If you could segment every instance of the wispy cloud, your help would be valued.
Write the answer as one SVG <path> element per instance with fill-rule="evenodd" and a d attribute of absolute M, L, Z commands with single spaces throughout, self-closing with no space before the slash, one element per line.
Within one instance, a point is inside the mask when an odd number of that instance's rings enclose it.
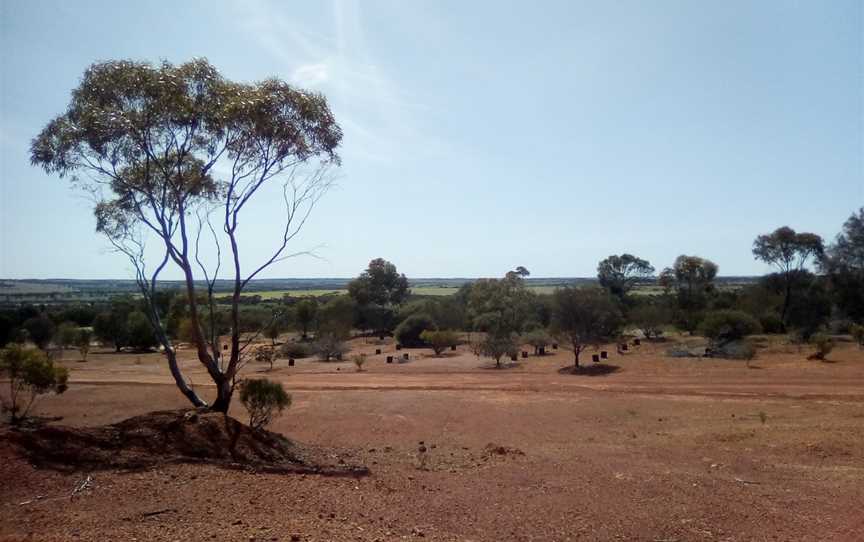
<path fill-rule="evenodd" d="M 265 1 L 236 3 L 237 18 L 258 46 L 284 65 L 288 80 L 299 86 L 318 90 L 326 94 L 345 133 L 345 153 L 377 161 L 388 161 L 406 147 L 406 143 L 413 142 L 412 148 L 429 148 L 416 140 L 422 136 L 417 126 L 417 116 L 426 112 L 426 108 L 402 89 L 397 80 L 381 68 L 368 41 L 360 2 L 353 0 L 333 0 L 323 13 L 306 13 L 298 15 L 296 8 L 287 3 Z M 321 4 L 313 4 L 309 10 L 321 9 Z M 312 33 L 309 28 L 323 29 Z"/>

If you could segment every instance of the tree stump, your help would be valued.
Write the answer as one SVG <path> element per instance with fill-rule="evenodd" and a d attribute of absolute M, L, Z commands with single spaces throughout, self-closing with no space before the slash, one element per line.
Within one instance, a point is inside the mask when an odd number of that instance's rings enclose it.
<path fill-rule="evenodd" d="M 538 351 L 538 355 L 545 355 L 545 347 L 539 347 Z"/>
<path fill-rule="evenodd" d="M 552 349 L 555 350 L 559 349 L 558 348 L 558 343 L 553 343 L 552 345 Z"/>
<path fill-rule="evenodd" d="M 526 351 L 522 351 L 521 354 L 522 358 L 528 358 L 528 352 Z"/>
<path fill-rule="evenodd" d="M 606 351 L 601 351 L 600 354 L 601 359 L 608 359 L 608 352 Z"/>
<path fill-rule="evenodd" d="M 295 364 L 295 359 L 291 358 L 289 358 L 288 363 L 289 367 L 293 367 Z"/>
<path fill-rule="evenodd" d="M 387 356 L 386 361 L 386 363 L 390 364 L 393 363 L 393 356 L 391 355 L 392 356 Z"/>
<path fill-rule="evenodd" d="M 599 363 L 600 361 L 600 356 L 597 354 L 592 354 L 592 361 L 595 363 Z"/>
<path fill-rule="evenodd" d="M 409 355 L 408 353 L 404 353 L 403 355 L 403 359 L 404 361 L 408 361 L 409 359 Z"/>
<path fill-rule="evenodd" d="M 396 344 L 396 350 L 400 350 L 402 349 L 402 345 L 400 344 Z"/>
<path fill-rule="evenodd" d="M 376 355 L 380 355 L 382 352 L 382 350 L 380 349 L 376 349 L 375 352 Z"/>

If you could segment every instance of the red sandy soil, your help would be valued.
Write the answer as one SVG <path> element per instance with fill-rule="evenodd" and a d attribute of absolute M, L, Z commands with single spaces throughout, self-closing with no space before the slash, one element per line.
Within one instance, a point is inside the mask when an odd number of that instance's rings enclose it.
<path fill-rule="evenodd" d="M 402 350 L 413 358 L 408 363 L 386 364 L 383 356 L 395 354 L 391 342 L 379 345 L 353 340 L 354 352 L 384 348 L 383 355 L 372 355 L 359 374 L 351 362 L 323 363 L 306 358 L 290 369 L 283 359 L 272 372 L 258 362 L 246 367 L 246 375 L 281 380 L 294 396 L 294 405 L 269 428 L 296 441 L 369 466 L 369 476 L 355 477 L 266 473 L 209 465 L 168 462 L 133 471 L 105 467 L 73 472 L 34 467 L 7 442 L 0 442 L 0 540 L 315 540 L 561 540 L 727 541 L 774 540 L 864 540 L 864 351 L 842 342 L 826 362 L 806 361 L 808 351 L 776 341 L 767 345 L 748 369 L 742 361 L 665 357 L 666 344 L 647 344 L 626 355 L 609 352 L 615 371 L 603 376 L 572 375 L 560 370 L 572 364 L 572 353 L 560 351 L 498 370 L 463 349 L 438 359 L 429 350 Z M 62 424 L 79 428 L 109 424 L 151 411 L 188 407 L 172 384 L 161 356 L 97 352 L 84 364 L 69 350 L 63 363 L 72 369 L 70 388 L 63 396 L 45 398 L 36 409 L 40 416 L 63 416 Z M 185 369 L 200 391 L 207 396 L 206 376 L 188 354 Z M 237 400 L 231 414 L 243 421 L 247 415 Z M 90 483 L 72 498 L 73 489 L 90 475 Z"/>

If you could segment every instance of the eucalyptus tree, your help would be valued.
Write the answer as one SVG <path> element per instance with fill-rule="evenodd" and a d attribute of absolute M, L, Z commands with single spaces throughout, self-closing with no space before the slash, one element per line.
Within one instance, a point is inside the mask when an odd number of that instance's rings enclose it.
<path fill-rule="evenodd" d="M 216 397 L 210 408 L 227 412 L 237 380 L 237 374 L 248 356 L 249 337 L 241 337 L 239 302 L 247 283 L 273 264 L 290 256 L 288 246 L 304 225 L 316 203 L 332 183 L 331 168 L 340 165 L 337 150 L 343 135 L 323 95 L 294 88 L 275 77 L 255 83 L 239 83 L 225 79 L 207 60 L 197 59 L 178 65 L 165 62 L 158 65 L 124 60 L 95 63 L 85 72 L 66 110 L 51 121 L 31 143 L 31 162 L 47 172 L 70 178 L 94 197 L 97 229 L 132 262 L 149 321 L 166 355 L 170 371 L 180 391 L 196 406 L 208 406 L 186 381 L 178 365 L 175 348 L 162 327 L 155 301 L 158 278 L 170 263 L 182 273 L 194 346 L 199 360 L 216 386 Z M 241 258 L 240 225 L 253 200 L 269 197 L 269 191 L 278 192 L 285 205 L 284 215 L 272 219 L 279 226 L 272 253 L 250 266 Z M 223 267 L 223 252 L 232 286 L 230 347 L 223 353 L 212 316 L 214 309 L 213 286 Z M 145 248 L 148 237 L 156 238 L 160 256 L 148 267 Z M 206 289 L 204 304 L 198 297 Z"/>
<path fill-rule="evenodd" d="M 834 298 L 839 308 L 850 318 L 859 322 L 864 322 L 864 206 L 851 215 L 844 224 L 842 230 L 833 243 L 828 246 L 822 259 L 820 265 L 828 276 Z"/>
<path fill-rule="evenodd" d="M 793 296 L 793 285 L 796 276 L 805 272 L 808 261 L 820 258 L 824 252 L 823 239 L 816 234 L 803 232 L 799 233 L 785 225 L 768 234 L 760 235 L 754 240 L 752 252 L 755 258 L 776 267 L 783 282 L 783 303 L 780 317 L 784 325 L 788 323 L 787 317 Z"/>
<path fill-rule="evenodd" d="M 598 263 L 597 273 L 600 284 L 612 294 L 623 301 L 628 292 L 641 280 L 649 279 L 656 269 L 647 261 L 630 254 L 625 253 L 620 255 L 611 255 Z"/>

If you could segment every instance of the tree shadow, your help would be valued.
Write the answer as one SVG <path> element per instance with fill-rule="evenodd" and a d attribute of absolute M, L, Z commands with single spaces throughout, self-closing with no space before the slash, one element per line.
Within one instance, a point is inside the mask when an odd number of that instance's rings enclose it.
<path fill-rule="evenodd" d="M 479 368 L 487 370 L 500 370 L 511 369 L 519 367 L 523 364 L 519 362 L 508 361 L 510 362 L 501 362 L 500 366 L 495 364 L 489 364 L 481 365 Z"/>
<path fill-rule="evenodd" d="M 621 369 L 620 366 L 602 363 L 599 364 L 587 365 L 576 367 L 572 365 L 560 368 L 558 371 L 559 374 L 566 374 L 584 376 L 604 376 L 618 372 Z"/>

